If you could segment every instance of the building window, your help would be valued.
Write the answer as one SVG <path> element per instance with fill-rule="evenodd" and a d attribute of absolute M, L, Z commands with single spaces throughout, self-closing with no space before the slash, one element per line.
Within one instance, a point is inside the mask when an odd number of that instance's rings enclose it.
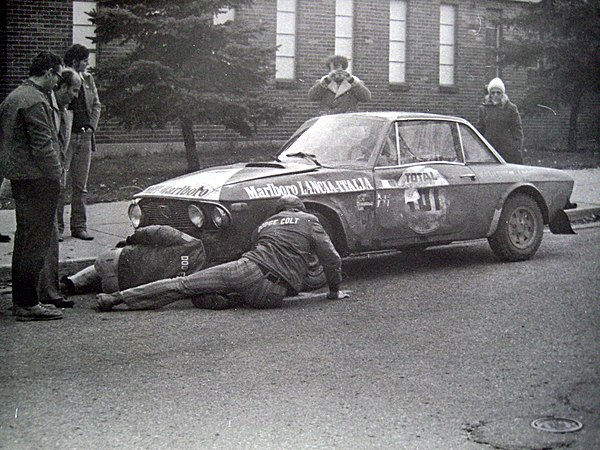
<path fill-rule="evenodd" d="M 277 32 L 276 42 L 278 46 L 276 56 L 276 80 L 295 80 L 296 40 L 296 0 L 277 0 L 277 17 L 276 34 Z"/>
<path fill-rule="evenodd" d="M 501 76 L 500 57 L 500 50 L 502 38 L 502 29 L 501 25 L 487 25 L 486 30 L 485 40 L 486 46 L 486 78 L 489 80 Z"/>
<path fill-rule="evenodd" d="M 441 86 L 453 86 L 455 83 L 454 77 L 455 67 L 455 58 L 456 8 L 452 5 L 440 5 L 440 48 L 439 71 L 439 82 Z"/>
<path fill-rule="evenodd" d="M 336 0 L 335 21 L 335 54 L 345 56 L 348 60 L 349 65 L 348 70 L 352 73 L 353 40 L 353 0 Z"/>
<path fill-rule="evenodd" d="M 89 60 L 89 64 L 92 68 L 96 66 L 96 44 L 91 40 L 95 35 L 95 26 L 90 21 L 89 13 L 97 8 L 97 4 L 93 1 L 73 1 L 73 44 L 82 44 L 90 50 Z"/>
<path fill-rule="evenodd" d="M 406 36 L 407 2 L 402 0 L 390 0 L 389 47 L 389 84 L 405 83 L 406 79 Z"/>
<path fill-rule="evenodd" d="M 234 21 L 235 19 L 235 9 L 233 8 L 224 8 L 220 10 L 219 11 L 219 12 L 213 16 L 213 21 L 214 25 L 221 25 L 226 23 L 230 21 Z"/>

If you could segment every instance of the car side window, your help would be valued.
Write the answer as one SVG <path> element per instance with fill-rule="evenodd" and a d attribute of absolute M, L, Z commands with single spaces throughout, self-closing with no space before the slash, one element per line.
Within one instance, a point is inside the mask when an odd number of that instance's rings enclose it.
<path fill-rule="evenodd" d="M 425 162 L 445 161 L 446 162 L 461 162 L 462 158 L 458 139 L 455 126 L 452 122 L 424 120 L 422 121 L 402 121 L 398 123 L 398 138 L 400 154 L 400 163 Z"/>
<path fill-rule="evenodd" d="M 398 155 L 396 133 L 396 127 L 392 126 L 389 132 L 384 141 L 382 151 L 378 157 L 375 165 L 378 167 L 393 166 L 398 165 Z"/>
<path fill-rule="evenodd" d="M 463 124 L 459 124 L 459 125 L 466 163 L 500 163 L 497 159 L 476 134 L 473 130 Z"/>

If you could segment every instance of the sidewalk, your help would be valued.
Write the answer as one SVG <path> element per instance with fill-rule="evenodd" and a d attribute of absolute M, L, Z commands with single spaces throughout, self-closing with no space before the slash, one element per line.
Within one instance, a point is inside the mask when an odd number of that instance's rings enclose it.
<path fill-rule="evenodd" d="M 60 268 L 61 274 L 73 273 L 92 263 L 99 254 L 107 247 L 112 247 L 119 241 L 132 234 L 134 230 L 129 221 L 127 213 L 129 201 L 109 203 L 101 203 L 88 205 L 88 231 L 96 238 L 92 241 L 84 241 L 70 237 L 69 228 L 65 231 L 64 240 L 60 245 Z M 578 205 L 578 209 L 566 211 L 572 221 L 582 219 L 600 213 L 600 169 L 565 170 L 575 181 L 574 189 L 570 200 Z M 11 263 L 13 244 L 12 240 L 8 243 L 0 243 L 0 281 L 10 280 L 11 274 Z M 14 240 L 15 223 L 14 210 L 0 210 L 0 232 L 7 234 Z M 70 215 L 70 207 L 66 206 L 65 215 L 67 222 Z"/>
<path fill-rule="evenodd" d="M 85 241 L 71 237 L 68 222 L 70 215 L 70 206 L 65 206 L 66 229 L 64 235 L 64 239 L 59 248 L 60 270 L 61 274 L 72 273 L 91 264 L 105 248 L 112 247 L 119 241 L 132 234 L 134 230 L 128 218 L 127 212 L 130 201 L 92 204 L 87 206 L 88 226 L 88 231 L 95 239 L 91 241 Z M 0 281 L 11 280 L 11 264 L 14 235 L 16 226 L 14 210 L 0 210 L 0 231 L 12 237 L 10 243 L 0 243 Z"/>

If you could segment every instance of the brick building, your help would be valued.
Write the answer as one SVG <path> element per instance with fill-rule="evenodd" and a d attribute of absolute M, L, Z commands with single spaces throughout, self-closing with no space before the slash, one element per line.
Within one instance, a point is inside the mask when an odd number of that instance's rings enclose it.
<path fill-rule="evenodd" d="M 261 128 L 255 139 L 284 139 L 303 121 L 317 113 L 318 107 L 307 99 L 307 90 L 325 71 L 324 62 L 331 53 L 343 54 L 350 59 L 352 72 L 359 76 L 372 91 L 372 102 L 360 105 L 364 110 L 402 110 L 451 114 L 475 120 L 486 82 L 498 74 L 505 81 L 509 97 L 518 105 L 523 97 L 527 81 L 527 69 L 498 68 L 496 57 L 506 31 L 496 24 L 497 19 L 513 15 L 529 3 L 535 3 L 539 0 L 256 0 L 252 7 L 237 11 L 230 11 L 214 20 L 231 19 L 264 25 L 266 42 L 280 45 L 274 65 L 274 81 L 270 94 L 284 100 L 291 110 L 276 127 Z M 2 16 L 0 101 L 27 75 L 28 64 L 36 52 L 49 49 L 61 55 L 75 41 L 93 49 L 92 63 L 102 65 L 102 60 L 120 49 L 108 46 L 96 48 L 87 37 L 94 33 L 85 13 L 96 6 L 94 1 L 46 0 L 7 0 Z M 547 147 L 565 146 L 568 129 L 568 111 L 545 111 L 537 117 L 524 117 L 526 147 L 541 143 Z M 98 144 L 149 142 L 180 142 L 182 138 L 177 123 L 167 129 L 124 131 L 104 117 L 98 135 Z M 579 137 L 581 145 L 598 141 L 598 98 L 585 100 L 580 117 Z M 236 134 L 217 127 L 196 127 L 196 137 L 200 142 L 226 139 L 245 140 Z"/>

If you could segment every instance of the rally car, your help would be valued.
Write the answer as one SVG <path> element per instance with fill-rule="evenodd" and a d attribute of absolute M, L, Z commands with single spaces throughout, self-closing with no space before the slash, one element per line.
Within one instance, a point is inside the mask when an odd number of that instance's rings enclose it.
<path fill-rule="evenodd" d="M 252 231 L 273 212 L 276 199 L 287 193 L 301 197 L 308 210 L 318 216 L 341 255 L 352 255 L 392 249 L 418 250 L 455 241 L 487 238 L 494 253 L 503 261 L 527 260 L 535 254 L 542 240 L 545 223 L 553 233 L 568 234 L 573 232 L 564 210 L 576 206 L 569 202 L 574 182 L 565 172 L 554 169 L 508 164 L 468 121 L 453 116 L 399 112 L 371 112 L 321 116 L 308 120 L 291 137 L 272 161 L 244 163 L 208 168 L 151 186 L 136 195 L 129 209 L 130 220 L 135 228 L 156 224 L 167 224 L 203 240 L 209 257 L 214 262 L 232 260 L 251 247 Z"/>

